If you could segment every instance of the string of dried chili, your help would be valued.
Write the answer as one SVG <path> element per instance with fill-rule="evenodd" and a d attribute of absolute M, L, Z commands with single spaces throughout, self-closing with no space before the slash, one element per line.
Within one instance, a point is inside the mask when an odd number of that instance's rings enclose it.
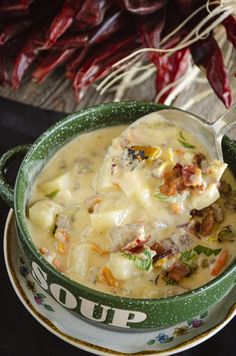
<path fill-rule="evenodd" d="M 113 64 L 124 56 L 130 53 L 137 48 L 137 44 L 135 40 L 135 34 L 131 34 L 128 38 L 124 38 L 124 36 L 119 36 L 121 37 L 112 43 L 109 42 L 104 45 L 102 49 L 98 48 L 85 59 L 83 63 L 80 67 L 74 78 L 73 86 L 77 100 L 80 101 L 84 95 L 88 87 L 97 80 L 103 77 L 109 73 L 111 69 Z"/>
<path fill-rule="evenodd" d="M 144 15 L 152 13 L 158 10 L 162 7 L 167 3 L 167 0 L 123 0 L 125 6 L 127 10 L 136 14 L 140 15 Z"/>
<path fill-rule="evenodd" d="M 33 72 L 32 75 L 33 80 L 38 83 L 42 83 L 46 78 L 49 74 L 50 74 L 58 67 L 69 60 L 71 58 L 75 51 L 75 49 L 68 49 L 66 50 L 62 49 L 64 50 L 50 52 L 43 56 L 40 61 L 38 65 Z"/>
<path fill-rule="evenodd" d="M 141 37 L 141 39 L 145 47 L 146 46 L 152 48 L 158 48 L 159 46 L 162 31 L 164 27 L 166 19 L 166 9 L 163 7 L 158 11 L 153 14 L 144 16 L 140 16 L 139 21 L 139 29 Z"/>
<path fill-rule="evenodd" d="M 78 11 L 81 6 L 81 0 L 65 0 L 65 1 L 60 11 L 53 21 L 48 31 L 47 36 L 48 39 L 45 45 L 45 48 L 50 48 L 56 41 L 59 37 L 65 33 L 67 29 L 71 26 L 76 15 Z"/>
<path fill-rule="evenodd" d="M 195 43 L 191 47 L 191 53 L 195 64 L 205 69 L 207 78 L 215 93 L 222 101 L 227 108 L 231 106 L 232 102 L 232 94 L 228 77 L 227 71 L 225 67 L 222 54 L 220 49 L 213 35 L 209 35 L 208 37 Z"/>
<path fill-rule="evenodd" d="M 228 39 L 233 45 L 236 49 L 236 20 L 231 14 L 230 16 L 226 18 L 223 22 L 223 24 L 225 28 L 227 33 L 227 37 Z"/>
<path fill-rule="evenodd" d="M 188 66 L 188 61 L 190 53 L 188 49 L 182 49 L 170 55 L 167 54 L 161 55 L 157 53 L 153 53 L 150 57 L 151 61 L 156 65 L 157 69 L 156 77 L 155 81 L 157 94 L 164 88 L 171 83 L 175 82 L 178 78 L 184 74 Z M 171 91 L 171 88 L 160 97 L 159 102 L 163 103 Z"/>
<path fill-rule="evenodd" d="M 77 30 L 86 30 L 94 27 L 99 25 L 103 20 L 106 12 L 108 8 L 112 6 L 112 1 L 110 0 L 85 0 L 82 6 L 82 7 L 77 14 L 75 18 L 75 21 L 73 25 Z"/>

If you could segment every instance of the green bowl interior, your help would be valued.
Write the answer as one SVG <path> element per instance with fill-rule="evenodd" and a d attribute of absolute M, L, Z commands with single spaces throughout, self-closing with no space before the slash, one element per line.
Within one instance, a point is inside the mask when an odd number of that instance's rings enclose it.
<path fill-rule="evenodd" d="M 145 102 L 122 102 L 118 103 L 109 103 L 87 108 L 68 116 L 63 120 L 48 129 L 45 133 L 41 135 L 31 147 L 24 160 L 19 170 L 15 186 L 15 202 L 14 202 L 17 225 L 23 238 L 36 260 L 39 259 L 42 261 L 42 257 L 32 241 L 26 223 L 26 206 L 28 197 L 35 177 L 45 164 L 58 149 L 77 135 L 84 132 L 108 126 L 112 126 L 122 124 L 129 123 L 149 113 L 167 108 L 171 108 L 163 105 Z M 101 297 L 105 297 L 111 300 L 124 299 L 133 303 L 155 303 L 157 300 L 153 299 L 135 299 L 124 297 L 117 297 L 93 290 L 72 280 L 60 273 L 50 264 L 44 259 L 44 265 L 63 282 L 69 283 L 75 288 L 82 289 L 87 292 Z M 233 267 L 236 271 L 235 264 L 230 266 L 218 277 L 204 286 L 195 290 L 177 296 L 157 299 L 160 304 L 170 302 L 174 299 L 183 299 L 188 298 L 192 294 L 200 293 L 203 289 L 206 290 L 216 284 L 228 274 L 232 272 Z"/>

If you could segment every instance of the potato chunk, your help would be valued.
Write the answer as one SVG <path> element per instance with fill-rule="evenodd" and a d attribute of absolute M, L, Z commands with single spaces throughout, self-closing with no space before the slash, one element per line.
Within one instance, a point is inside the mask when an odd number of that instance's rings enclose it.
<path fill-rule="evenodd" d="M 133 195 L 137 198 L 141 205 L 150 205 L 150 193 L 149 188 L 147 184 L 147 181 L 141 172 L 137 170 L 133 171 L 132 171 L 125 173 L 124 173 L 123 177 L 118 180 L 118 184 L 123 191 L 125 195 L 129 197 Z"/>
<path fill-rule="evenodd" d="M 113 276 L 117 279 L 124 280 L 128 279 L 132 277 L 138 276 L 144 273 L 146 273 L 145 272 L 136 266 L 133 261 L 129 259 L 125 256 L 118 252 L 119 253 L 113 253 L 110 255 L 109 264 L 108 264 Z"/>
<path fill-rule="evenodd" d="M 64 173 L 56 176 L 54 178 L 47 180 L 39 185 L 38 188 L 41 191 L 46 195 L 50 194 L 58 190 L 59 192 L 63 190 L 67 190 L 68 187 L 70 183 L 70 177 L 71 175 L 69 171 L 68 171 Z"/>
<path fill-rule="evenodd" d="M 94 229 L 100 231 L 104 231 L 114 226 L 118 226 L 122 224 L 129 215 L 130 211 L 129 209 L 116 209 L 118 210 L 114 210 L 106 212 L 97 212 L 90 215 L 92 225 Z"/>
<path fill-rule="evenodd" d="M 195 209 L 200 210 L 214 203 L 220 196 L 218 189 L 216 185 L 217 184 L 209 184 L 203 194 L 199 194 L 192 197 L 191 200 L 190 205 L 191 203 L 191 209 Z"/>
<path fill-rule="evenodd" d="M 51 233 L 53 230 L 55 226 L 55 222 L 56 216 L 60 211 L 61 213 L 61 208 L 60 206 L 49 199 L 44 199 L 38 201 L 32 205 L 29 209 L 29 219 L 31 223 L 41 230 Z"/>

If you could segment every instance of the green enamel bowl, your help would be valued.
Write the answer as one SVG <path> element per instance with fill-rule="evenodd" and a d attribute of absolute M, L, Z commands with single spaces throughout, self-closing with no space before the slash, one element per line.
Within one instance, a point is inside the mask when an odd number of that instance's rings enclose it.
<path fill-rule="evenodd" d="M 232 264 L 219 276 L 209 283 L 202 287 L 178 296 L 158 299 L 135 299 L 110 295 L 93 290 L 71 280 L 58 271 L 43 258 L 32 242 L 26 223 L 26 205 L 30 190 L 35 177 L 52 155 L 63 145 L 76 136 L 86 131 L 108 126 L 129 123 L 149 113 L 167 108 L 162 105 L 144 102 L 122 102 L 118 103 L 109 103 L 87 108 L 68 116 L 49 129 L 43 134 L 30 146 L 18 146 L 5 153 L 0 160 L 0 195 L 7 204 L 14 209 L 19 242 L 33 277 L 40 286 L 59 303 L 72 312 L 91 321 L 110 327 L 115 327 L 127 329 L 158 329 L 176 325 L 208 310 L 222 299 L 234 286 L 236 279 L 236 263 Z M 7 182 L 5 174 L 11 161 L 25 154 L 17 176 L 14 190 Z M 224 146 L 225 158 L 234 172 L 236 145 L 225 137 Z"/>

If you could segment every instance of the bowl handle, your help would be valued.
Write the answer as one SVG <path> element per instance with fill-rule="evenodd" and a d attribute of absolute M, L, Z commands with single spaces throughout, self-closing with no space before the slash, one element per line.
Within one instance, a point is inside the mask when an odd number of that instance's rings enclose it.
<path fill-rule="evenodd" d="M 15 160 L 22 157 L 26 154 L 29 149 L 31 145 L 27 144 L 25 145 L 21 145 L 14 147 L 3 154 L 3 155 L 0 159 L 0 196 L 9 206 L 13 208 L 14 206 L 14 189 L 7 181 L 7 179 L 6 174 L 10 164 Z"/>

